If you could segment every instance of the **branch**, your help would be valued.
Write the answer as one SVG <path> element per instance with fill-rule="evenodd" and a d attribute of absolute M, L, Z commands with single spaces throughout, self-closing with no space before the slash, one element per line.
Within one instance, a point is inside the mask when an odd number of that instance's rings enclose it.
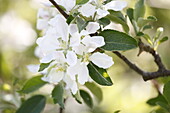
<path fill-rule="evenodd" d="M 116 51 L 113 51 L 113 53 L 117 55 L 120 58 L 132 69 L 142 76 L 144 80 L 145 81 L 153 79 L 160 77 L 170 76 L 170 70 L 167 70 L 163 64 L 159 55 L 154 49 L 140 41 L 139 42 L 139 47 L 140 51 L 138 55 L 144 51 L 149 53 L 153 55 L 151 56 L 153 56 L 155 60 L 154 60 L 158 67 L 158 71 L 154 72 L 148 72 L 144 71 L 130 61 L 123 55 L 120 53 Z"/>
<path fill-rule="evenodd" d="M 58 10 L 66 19 L 70 16 L 66 14 L 63 10 L 64 9 L 61 9 L 57 3 L 53 0 L 49 0 Z"/>

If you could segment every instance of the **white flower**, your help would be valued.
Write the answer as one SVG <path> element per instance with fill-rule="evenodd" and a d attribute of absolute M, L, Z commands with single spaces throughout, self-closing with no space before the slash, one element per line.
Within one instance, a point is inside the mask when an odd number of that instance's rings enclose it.
<path fill-rule="evenodd" d="M 76 0 L 55 0 L 56 2 L 57 3 L 65 8 L 67 12 L 71 11 L 76 4 Z"/>
<path fill-rule="evenodd" d="M 93 16 L 91 17 L 97 16 L 98 19 L 103 17 L 107 15 L 108 14 L 110 13 L 106 10 L 122 11 L 121 10 L 127 6 L 127 2 L 126 1 L 122 1 L 116 0 L 110 2 L 104 5 L 103 6 L 103 2 L 106 0 L 91 0 L 91 1 L 87 3 L 77 10 L 82 14 L 82 15 L 88 17 Z M 96 13 L 97 15 L 94 14 Z"/>

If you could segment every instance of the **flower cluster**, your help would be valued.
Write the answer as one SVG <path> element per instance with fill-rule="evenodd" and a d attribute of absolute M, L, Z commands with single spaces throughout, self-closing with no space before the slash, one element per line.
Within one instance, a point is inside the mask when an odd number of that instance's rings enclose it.
<path fill-rule="evenodd" d="M 104 37 L 101 36 L 91 35 L 97 33 L 100 28 L 99 23 L 93 21 L 87 22 L 86 26 L 80 31 L 76 22 L 76 21 L 69 24 L 67 23 L 65 18 L 51 7 L 45 9 L 40 9 L 38 15 L 37 29 L 44 31 L 43 36 L 37 39 L 38 48 L 39 52 L 38 56 L 40 57 L 40 64 L 49 64 L 45 70 L 41 71 L 45 76 L 41 79 L 52 84 L 57 84 L 61 82 L 65 83 L 65 89 L 71 90 L 72 94 L 76 94 L 79 88 L 78 87 L 79 85 L 83 85 L 87 82 L 92 80 L 89 75 L 88 64 L 91 62 L 100 68 L 106 69 L 113 65 L 112 58 L 104 53 L 101 53 L 95 50 L 105 45 Z M 64 7 L 67 13 L 71 13 L 76 11 L 80 13 L 86 17 L 93 17 L 95 16 L 99 18 L 106 16 L 109 12 L 107 11 L 110 9 L 117 11 L 122 10 L 126 5 L 126 3 L 122 1 L 112 1 L 104 4 L 105 0 L 91 0 L 86 3 L 82 5 L 76 5 L 76 0 L 55 0 L 58 4 Z"/>

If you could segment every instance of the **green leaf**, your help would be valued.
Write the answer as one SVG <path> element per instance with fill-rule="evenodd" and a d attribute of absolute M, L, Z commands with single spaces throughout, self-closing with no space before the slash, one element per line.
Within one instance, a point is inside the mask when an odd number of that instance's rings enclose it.
<path fill-rule="evenodd" d="M 80 96 L 80 92 L 79 91 L 74 95 L 73 96 L 79 104 L 82 104 L 82 98 Z"/>
<path fill-rule="evenodd" d="M 147 19 L 141 18 L 142 17 L 138 18 L 137 25 L 141 28 L 147 24 L 151 22 L 157 21 L 156 17 L 152 16 L 148 16 L 150 17 L 147 17 Z"/>
<path fill-rule="evenodd" d="M 164 37 L 160 40 L 159 41 L 158 43 L 160 44 L 168 40 L 168 37 L 166 36 Z"/>
<path fill-rule="evenodd" d="M 137 47 L 137 41 L 135 39 L 128 35 L 122 32 L 117 31 L 113 30 L 104 30 L 106 31 L 102 31 L 100 34 L 102 37 L 103 35 L 106 44 L 102 47 L 104 50 L 113 51 L 127 50 L 132 49 Z"/>
<path fill-rule="evenodd" d="M 38 71 L 38 72 L 42 71 L 48 67 L 52 61 L 48 63 L 42 63 L 41 62 L 40 67 Z"/>
<path fill-rule="evenodd" d="M 110 78 L 105 69 L 101 68 L 98 67 L 91 62 L 88 64 L 88 66 L 89 74 L 92 79 L 96 82 L 101 85 L 110 86 L 113 84 Z"/>
<path fill-rule="evenodd" d="M 151 105 L 152 106 L 156 106 L 157 104 L 157 102 L 162 102 L 166 104 L 168 104 L 168 103 L 162 94 L 159 93 L 159 95 L 157 97 L 149 99 L 147 102 L 147 104 Z"/>
<path fill-rule="evenodd" d="M 103 98 L 103 94 L 101 88 L 97 85 L 94 83 L 90 82 L 86 82 L 85 86 L 90 90 L 97 99 L 99 103 L 101 102 Z"/>
<path fill-rule="evenodd" d="M 45 85 L 47 82 L 42 81 L 41 78 L 44 76 L 42 75 L 34 77 L 27 81 L 21 90 L 17 92 L 24 93 L 30 93 L 37 90 L 41 87 Z"/>
<path fill-rule="evenodd" d="M 136 3 L 134 11 L 134 18 L 137 22 L 138 18 L 143 17 L 144 17 L 145 13 L 145 7 L 144 0 L 140 0 Z"/>
<path fill-rule="evenodd" d="M 114 15 L 109 14 L 109 15 L 106 16 L 106 18 L 107 18 L 113 22 L 116 23 L 121 24 L 125 32 L 128 33 L 129 32 L 129 28 L 125 21 L 124 22 L 121 18 L 117 17 Z"/>
<path fill-rule="evenodd" d="M 57 84 L 59 85 L 56 85 L 52 92 L 52 97 L 55 104 L 57 103 L 61 106 L 60 107 L 64 108 L 64 99 L 63 95 L 64 93 L 64 89 L 62 85 L 61 84 Z"/>
<path fill-rule="evenodd" d="M 35 96 L 34 96 L 25 101 L 21 106 L 16 112 L 17 113 L 41 113 L 43 110 L 45 106 L 46 100 L 47 99 L 43 96 L 41 95 L 37 95 Z"/>
<path fill-rule="evenodd" d="M 169 104 L 170 102 L 170 81 L 168 82 L 164 85 L 163 92 L 163 94 L 166 99 L 168 102 Z"/>
<path fill-rule="evenodd" d="M 118 110 L 113 113 L 120 113 L 121 111 L 122 110 Z"/>
<path fill-rule="evenodd" d="M 170 112 L 170 106 L 169 105 L 162 102 L 157 102 L 156 104 L 163 108 L 164 110 L 168 111 L 168 113 Z"/>
<path fill-rule="evenodd" d="M 86 91 L 82 90 L 80 90 L 80 94 L 84 102 L 86 103 L 88 107 L 93 108 L 93 101 L 91 97 Z"/>
<path fill-rule="evenodd" d="M 89 23 L 80 18 L 77 18 L 77 24 L 79 32 L 81 32 L 84 28 L 85 30 L 85 28 L 87 25 Z"/>
<path fill-rule="evenodd" d="M 153 41 L 152 43 L 150 36 L 148 34 L 144 34 L 143 37 L 150 45 L 153 45 Z"/>
<path fill-rule="evenodd" d="M 151 25 L 144 25 L 142 29 L 143 31 L 149 29 L 153 29 L 153 26 Z"/>
<path fill-rule="evenodd" d="M 106 18 L 102 18 L 98 20 L 99 24 L 102 25 L 104 26 L 102 27 L 104 27 L 110 24 L 110 20 Z"/>
<path fill-rule="evenodd" d="M 133 14 L 134 16 L 134 9 L 130 8 L 128 8 L 127 11 L 126 11 L 129 18 L 132 24 L 132 21 L 134 18 Z"/>
<path fill-rule="evenodd" d="M 69 17 L 68 17 L 66 22 L 68 23 L 66 24 L 70 24 L 74 19 L 75 18 L 71 15 L 69 15 Z"/>
<path fill-rule="evenodd" d="M 88 2 L 90 0 L 76 0 L 76 5 L 82 5 Z"/>

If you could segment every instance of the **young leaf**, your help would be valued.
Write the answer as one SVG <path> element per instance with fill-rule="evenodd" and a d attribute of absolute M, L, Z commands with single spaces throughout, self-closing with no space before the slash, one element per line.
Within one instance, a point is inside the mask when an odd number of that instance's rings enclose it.
<path fill-rule="evenodd" d="M 118 51 L 123 50 L 121 51 L 126 50 L 132 49 L 137 47 L 137 41 L 135 39 L 128 35 L 122 32 L 117 31 L 113 30 L 104 30 L 106 31 L 102 31 L 100 34 L 102 37 L 103 35 L 106 44 L 102 47 L 104 50 L 112 51 L 116 51 L 116 50 Z"/>
<path fill-rule="evenodd" d="M 125 21 L 124 21 L 120 18 L 119 18 L 114 15 L 109 14 L 109 15 L 106 16 L 106 18 L 107 18 L 113 22 L 120 24 L 121 24 L 125 32 L 128 33 L 129 32 L 129 28 Z"/>
<path fill-rule="evenodd" d="M 133 14 L 134 16 L 134 9 L 130 8 L 128 8 L 127 11 L 126 11 L 129 18 L 132 24 L 132 21 L 134 18 Z"/>
<path fill-rule="evenodd" d="M 142 28 L 142 27 L 151 22 L 157 21 L 156 17 L 152 16 L 150 16 L 146 19 L 140 17 L 140 19 L 139 17 L 137 23 L 138 27 Z"/>
<path fill-rule="evenodd" d="M 89 23 L 80 18 L 77 18 L 77 24 L 79 32 L 81 32 L 87 25 Z"/>
<path fill-rule="evenodd" d="M 64 108 L 64 97 L 63 99 L 64 90 L 63 86 L 61 84 L 57 84 L 59 85 L 56 85 L 52 92 L 52 97 L 55 104 L 57 103 L 61 106 L 60 107 Z"/>
<path fill-rule="evenodd" d="M 153 29 L 153 26 L 151 25 L 144 25 L 142 29 L 142 31 L 149 29 Z"/>
<path fill-rule="evenodd" d="M 79 91 L 74 95 L 73 96 L 79 104 L 82 104 L 82 98 L 80 96 L 80 92 Z"/>
<path fill-rule="evenodd" d="M 101 88 L 97 85 L 94 83 L 90 82 L 86 82 L 85 86 L 90 90 L 97 99 L 99 103 L 101 102 L 103 98 L 103 94 Z"/>
<path fill-rule="evenodd" d="M 98 67 L 91 62 L 88 64 L 88 66 L 89 74 L 92 79 L 96 82 L 101 85 L 110 86 L 113 84 L 110 78 L 105 69 L 101 68 Z"/>
<path fill-rule="evenodd" d="M 134 18 L 137 22 L 138 18 L 143 17 L 144 17 L 145 13 L 145 6 L 144 1 L 146 0 L 140 0 L 136 3 L 134 11 Z"/>
<path fill-rule="evenodd" d="M 41 87 L 45 85 L 47 82 L 42 81 L 41 78 L 44 76 L 42 75 L 34 77 L 27 81 L 21 90 L 17 92 L 26 93 L 30 93 L 37 90 Z"/>
<path fill-rule="evenodd" d="M 164 85 L 163 92 L 163 94 L 166 99 L 168 102 L 169 104 L 170 102 L 170 81 L 168 82 Z"/>
<path fill-rule="evenodd" d="M 69 24 L 74 20 L 74 18 L 71 14 L 67 19 L 66 21 L 68 25 Z"/>
<path fill-rule="evenodd" d="M 110 20 L 106 18 L 102 17 L 104 18 L 99 19 L 98 21 L 100 25 L 104 25 L 102 26 L 104 27 L 110 24 Z"/>
<path fill-rule="evenodd" d="M 49 66 L 51 62 L 47 63 L 42 63 L 41 62 L 40 67 L 38 71 L 38 72 L 42 71 Z"/>
<path fill-rule="evenodd" d="M 16 112 L 17 113 L 41 113 L 43 110 L 45 106 L 46 100 L 47 99 L 43 96 L 41 95 L 37 95 L 35 96 L 34 96 L 25 101 L 21 106 Z"/>
<path fill-rule="evenodd" d="M 168 40 L 168 37 L 166 36 L 164 37 L 160 40 L 159 40 L 158 44 L 160 44 Z"/>
<path fill-rule="evenodd" d="M 90 0 L 76 0 L 76 5 L 82 5 L 88 2 Z"/>
<path fill-rule="evenodd" d="M 122 110 L 118 110 L 113 113 L 120 113 L 121 111 Z"/>
<path fill-rule="evenodd" d="M 91 97 L 86 91 L 82 90 L 80 90 L 80 94 L 83 100 L 87 105 L 88 107 L 93 108 L 93 102 Z"/>
<path fill-rule="evenodd" d="M 159 95 L 157 97 L 149 99 L 147 102 L 147 104 L 151 105 L 152 106 L 156 106 L 157 104 L 155 103 L 160 102 L 162 102 L 166 104 L 168 104 L 168 103 L 162 94 L 159 93 Z"/>

